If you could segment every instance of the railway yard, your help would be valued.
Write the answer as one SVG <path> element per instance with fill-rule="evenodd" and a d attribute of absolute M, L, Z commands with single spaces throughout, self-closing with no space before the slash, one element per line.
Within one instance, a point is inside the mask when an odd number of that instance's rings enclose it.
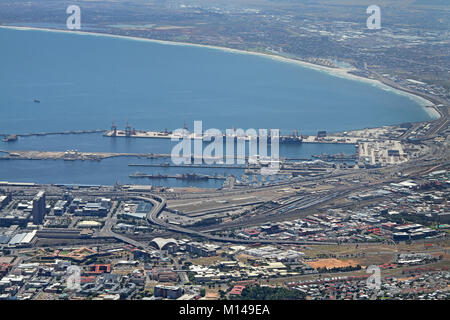
<path fill-rule="evenodd" d="M 320 161 L 283 159 L 280 174 L 287 175 L 286 179 L 265 181 L 250 184 L 228 176 L 222 188 L 171 188 L 136 184 L 101 186 L 0 182 L 0 239 L 2 275 L 0 282 L 0 297 L 7 298 L 13 296 L 30 299 L 91 297 L 97 299 L 181 297 L 185 299 L 219 297 L 233 299 L 239 292 L 239 287 L 265 283 L 276 284 L 301 292 L 311 299 L 336 296 L 329 286 L 340 288 L 339 298 L 377 299 L 419 296 L 432 299 L 431 293 L 416 284 L 426 282 L 429 288 L 438 288 L 439 297 L 448 297 L 448 234 L 450 219 L 448 208 L 449 184 L 448 109 L 440 106 L 441 118 L 430 122 L 370 129 L 334 134 L 332 140 L 349 139 L 358 145 L 355 161 L 344 164 L 334 157 L 321 156 Z M 27 151 L 10 151 L 2 160 L 16 159 L 99 160 L 116 156 L 139 157 L 161 157 L 165 155 Z M 385 287 L 377 292 L 363 288 L 370 264 L 380 267 Z M 65 282 L 67 266 L 75 266 L 81 270 L 81 287 L 70 291 Z M 257 174 L 258 164 L 245 165 L 246 175 Z M 114 282 L 114 289 L 107 289 L 106 280 Z"/>

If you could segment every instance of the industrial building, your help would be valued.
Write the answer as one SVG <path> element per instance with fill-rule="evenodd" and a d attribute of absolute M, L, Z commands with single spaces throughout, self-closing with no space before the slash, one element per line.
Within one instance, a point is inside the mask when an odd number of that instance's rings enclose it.
<path fill-rule="evenodd" d="M 180 287 L 176 286 L 168 286 L 158 285 L 154 287 L 154 295 L 155 297 L 159 297 L 171 299 L 175 299 L 179 298 L 182 294 L 184 290 Z"/>
<path fill-rule="evenodd" d="M 0 209 L 2 209 L 10 202 L 12 198 L 10 194 L 6 195 L 0 196 Z"/>

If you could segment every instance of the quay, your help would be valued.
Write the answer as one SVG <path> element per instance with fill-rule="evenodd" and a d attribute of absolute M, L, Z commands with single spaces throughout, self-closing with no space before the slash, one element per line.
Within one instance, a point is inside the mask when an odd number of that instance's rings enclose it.
<path fill-rule="evenodd" d="M 185 138 L 193 140 L 201 140 L 209 142 L 211 137 L 211 136 L 197 134 L 186 131 L 185 134 L 175 134 L 166 130 L 164 131 L 145 131 L 133 129 L 128 125 L 126 130 L 118 130 L 114 125 L 111 130 L 105 131 L 104 136 L 114 138 L 139 138 L 177 140 Z M 368 139 L 363 139 L 356 137 L 347 137 L 328 135 L 329 136 L 307 135 L 299 135 L 297 131 L 290 135 L 279 135 L 279 144 L 290 144 L 292 145 L 306 143 L 343 144 L 356 144 L 362 140 L 366 141 Z M 223 140 L 230 138 L 234 140 L 238 138 L 245 141 L 250 141 L 253 139 L 259 140 L 259 136 L 253 136 L 247 135 L 243 136 L 239 136 L 235 134 L 229 135 L 222 134 Z M 267 144 L 271 143 L 270 134 L 267 138 Z"/>
<path fill-rule="evenodd" d="M 209 168 L 228 169 L 247 169 L 248 167 L 244 165 L 209 165 L 205 164 L 201 165 L 174 165 L 167 163 L 164 163 L 160 164 L 128 164 L 128 166 L 135 167 L 158 167 L 179 168 Z"/>
<path fill-rule="evenodd" d="M 106 131 L 107 130 L 97 129 L 95 130 L 77 130 L 79 131 L 74 130 L 70 131 L 52 132 L 31 133 L 23 134 L 17 134 L 18 137 L 24 137 L 37 136 L 56 135 L 60 135 L 79 134 L 85 134 L 98 133 L 102 133 Z"/>
<path fill-rule="evenodd" d="M 76 150 L 58 151 L 30 151 L 8 150 L 0 150 L 0 153 L 4 153 L 7 154 L 0 158 L 0 160 L 63 160 L 67 161 L 84 160 L 92 160 L 99 161 L 107 158 L 118 157 L 132 157 L 150 159 L 168 159 L 172 158 L 172 154 L 136 153 L 122 153 L 100 152 L 80 152 Z M 208 160 L 217 160 L 220 158 L 191 155 L 190 158 L 193 160 L 200 158 Z M 241 159 L 245 157 L 231 157 L 230 158 L 234 159 L 236 158 Z M 179 156 L 176 158 L 182 159 L 187 157 Z M 227 158 L 225 155 L 221 160 Z"/>
<path fill-rule="evenodd" d="M 218 137 L 216 136 L 212 136 L 196 133 L 192 133 L 187 130 L 186 123 L 184 126 L 185 133 L 179 133 L 169 132 L 167 129 L 163 131 L 147 131 L 137 130 L 133 128 L 127 123 L 125 130 L 118 130 L 116 125 L 113 123 L 110 130 L 105 132 L 103 136 L 108 137 L 141 138 L 145 138 L 178 140 L 185 138 L 193 140 L 197 140 L 210 141 L 212 137 Z M 302 136 L 298 134 L 297 130 L 291 135 L 279 135 L 279 144 L 302 144 Z M 259 135 L 239 135 L 235 132 L 233 135 L 221 134 L 222 139 L 237 139 L 246 141 L 259 140 Z M 267 137 L 267 143 L 271 143 L 270 133 Z"/>
<path fill-rule="evenodd" d="M 32 133 L 14 134 L 0 133 L 0 136 L 4 137 L 1 141 L 6 142 L 17 141 L 19 137 L 43 136 L 52 135 L 60 135 L 81 134 L 103 133 L 107 131 L 108 130 L 98 129 L 94 129 L 96 130 L 78 130 L 54 132 L 46 132 Z"/>
<path fill-rule="evenodd" d="M 59 151 L 21 151 L 15 150 L 11 151 L 7 150 L 0 150 L 1 153 L 6 153 L 6 155 L 0 158 L 2 160 L 63 160 L 67 161 L 84 160 L 92 160 L 99 161 L 107 158 L 116 157 L 133 157 L 153 159 L 154 158 L 169 158 L 172 156 L 169 154 L 150 154 L 128 153 L 118 153 L 96 152 L 79 152 L 75 150 Z"/>
<path fill-rule="evenodd" d="M 80 152 L 76 150 L 58 151 L 31 151 L 9 150 L 0 150 L 0 152 L 6 155 L 0 156 L 0 160 L 61 160 L 68 161 L 83 160 L 100 161 L 104 159 L 116 157 L 131 157 L 149 159 L 171 159 L 173 155 L 163 153 L 159 154 L 149 153 L 123 153 L 101 152 Z M 199 164 L 171 164 L 167 162 L 163 163 L 145 164 L 139 164 L 133 163 L 127 165 L 131 167 L 156 167 L 179 168 L 206 168 L 229 169 L 252 169 L 252 167 L 259 168 L 259 164 L 270 163 L 270 159 L 267 160 L 249 157 L 247 156 L 242 157 L 236 156 L 227 157 L 225 154 L 222 158 L 191 155 L 191 162 L 200 157 L 204 160 L 220 160 L 224 161 L 228 158 L 235 159 L 240 159 L 251 161 L 245 165 L 235 164 L 228 165 L 219 163 L 215 164 L 209 164 L 205 163 Z M 280 157 L 279 162 L 284 170 L 289 170 L 290 165 L 289 161 L 296 160 L 309 161 L 312 159 L 304 158 L 284 158 Z M 187 158 L 180 155 L 176 158 L 181 159 Z"/>

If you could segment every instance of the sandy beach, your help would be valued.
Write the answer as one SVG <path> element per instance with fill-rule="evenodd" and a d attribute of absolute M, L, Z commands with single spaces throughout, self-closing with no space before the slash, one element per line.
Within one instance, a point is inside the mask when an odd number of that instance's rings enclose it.
<path fill-rule="evenodd" d="M 332 68 L 294 59 L 282 57 L 277 55 L 257 52 L 240 50 L 217 46 L 188 43 L 183 42 L 169 41 L 152 39 L 137 37 L 117 35 L 94 32 L 76 31 L 56 29 L 31 27 L 9 26 L 0 25 L 0 28 L 27 31 L 27 30 L 64 33 L 93 36 L 116 38 L 128 40 L 149 42 L 177 46 L 188 46 L 206 48 L 237 54 L 244 54 L 258 56 L 267 58 L 282 62 L 293 64 L 329 74 L 330 75 L 347 79 L 364 82 L 380 88 L 384 90 L 393 92 L 397 94 L 405 96 L 413 100 L 417 103 L 434 119 L 440 118 L 440 114 L 436 109 L 434 103 L 420 96 L 391 87 L 375 79 L 369 79 L 348 73 L 357 69 Z"/>

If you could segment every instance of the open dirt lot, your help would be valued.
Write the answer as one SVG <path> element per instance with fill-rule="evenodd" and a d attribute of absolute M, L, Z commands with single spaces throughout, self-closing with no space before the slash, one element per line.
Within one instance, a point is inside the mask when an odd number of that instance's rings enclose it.
<path fill-rule="evenodd" d="M 319 268 L 324 268 L 324 267 L 329 269 L 332 268 L 340 267 L 355 266 L 359 264 L 358 261 L 354 260 L 341 260 L 333 258 L 329 258 L 327 259 L 319 259 L 315 261 L 311 261 L 305 262 L 309 265 L 316 269 Z"/>

